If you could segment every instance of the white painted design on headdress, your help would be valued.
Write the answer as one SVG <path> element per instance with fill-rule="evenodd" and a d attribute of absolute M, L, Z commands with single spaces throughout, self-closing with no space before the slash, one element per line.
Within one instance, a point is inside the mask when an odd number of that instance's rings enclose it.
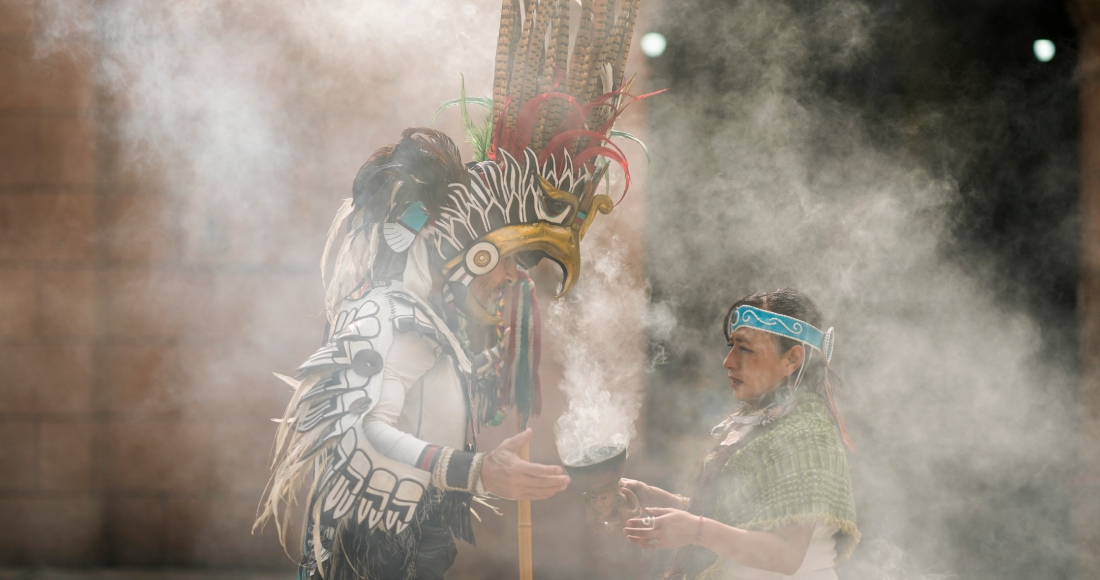
<path fill-rule="evenodd" d="M 729 327 L 730 336 L 738 327 L 745 326 L 795 340 L 820 351 L 826 359 L 827 364 L 831 358 L 833 343 L 833 331 L 831 327 L 826 334 L 814 326 L 794 318 L 747 305 L 741 305 L 734 311 L 735 317 Z"/>
<path fill-rule="evenodd" d="M 569 207 L 559 213 L 552 213 L 546 206 L 546 197 L 535 175 L 540 175 L 556 188 L 576 195 L 575 187 L 592 178 L 586 167 L 580 176 L 573 176 L 573 162 L 567 152 L 563 156 L 561 172 L 557 170 L 555 157 L 550 157 L 540 169 L 535 151 L 525 149 L 523 166 L 506 151 L 500 150 L 500 162 L 482 162 L 469 169 L 469 185 L 454 183 L 449 186 L 448 199 L 441 209 L 441 215 L 436 224 L 440 234 L 435 247 L 441 257 L 450 258 L 469 244 L 495 229 L 508 225 L 531 223 L 541 221 L 561 225 L 570 215 Z"/>
<path fill-rule="evenodd" d="M 383 227 L 383 236 L 388 246 L 394 251 L 399 253 L 407 250 L 412 244 L 416 234 L 408 228 L 396 223 L 385 223 Z"/>
<path fill-rule="evenodd" d="M 777 324 L 781 325 L 785 329 L 790 333 L 796 335 L 801 335 L 805 329 L 802 323 L 797 321 L 793 321 L 793 324 L 789 325 L 783 320 L 778 318 L 774 318 L 770 320 L 766 320 L 762 318 L 753 311 L 745 311 L 745 317 L 746 321 L 750 316 L 766 326 L 773 327 Z M 740 312 L 738 312 L 739 318 L 740 316 Z"/>

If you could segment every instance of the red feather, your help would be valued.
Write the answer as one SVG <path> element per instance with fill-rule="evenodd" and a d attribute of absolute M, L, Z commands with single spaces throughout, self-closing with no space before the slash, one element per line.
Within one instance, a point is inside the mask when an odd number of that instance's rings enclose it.
<path fill-rule="evenodd" d="M 560 147 L 570 140 L 585 137 L 593 139 L 594 143 L 590 145 L 573 157 L 574 167 L 578 168 L 597 156 L 603 156 L 619 164 L 623 168 L 625 179 L 625 187 L 621 201 L 628 190 L 631 182 L 628 162 L 626 156 L 621 150 L 609 137 L 592 131 L 577 129 L 559 134 L 544 148 L 539 157 L 540 164 Z M 605 142 L 609 147 L 602 146 L 595 144 Z"/>
<path fill-rule="evenodd" d="M 500 161 L 499 152 L 502 148 L 522 163 L 524 150 L 529 146 L 540 114 L 547 103 L 555 99 L 560 99 L 569 105 L 571 110 L 555 129 L 554 136 L 538 153 L 538 162 L 541 167 L 550 156 L 560 161 L 563 155 L 587 142 L 581 150 L 572 155 L 574 171 L 578 171 L 587 164 L 590 170 L 594 168 L 593 158 L 602 156 L 620 165 L 625 177 L 624 190 L 619 202 L 625 197 L 631 182 L 627 158 L 620 148 L 611 141 L 608 135 L 621 114 L 629 104 L 662 93 L 665 89 L 636 96 L 619 89 L 600 95 L 590 102 L 582 105 L 572 96 L 566 93 L 552 91 L 535 96 L 522 105 L 514 127 L 507 127 L 508 112 L 512 100 L 511 96 L 507 97 L 494 130 L 487 157 L 496 162 Z M 609 117 L 596 131 L 586 128 L 586 121 L 593 111 L 602 107 L 612 108 Z M 619 97 L 625 97 L 627 102 L 617 105 L 612 101 Z M 562 166 L 560 162 L 554 165 L 561 170 Z M 555 89 L 560 79 L 555 78 Z"/>
<path fill-rule="evenodd" d="M 552 99 L 561 99 L 579 111 L 581 106 L 574 97 L 565 93 L 549 92 L 537 96 L 529 100 L 521 109 L 518 115 L 514 135 L 514 143 L 519 153 L 528 146 L 537 121 L 540 107 Z"/>

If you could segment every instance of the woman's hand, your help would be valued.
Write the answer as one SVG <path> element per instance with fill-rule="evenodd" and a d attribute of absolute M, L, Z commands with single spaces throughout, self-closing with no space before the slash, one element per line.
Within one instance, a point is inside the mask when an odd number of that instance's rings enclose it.
<path fill-rule="evenodd" d="M 648 508 L 644 511 L 650 516 L 645 518 L 635 518 L 628 521 L 624 530 L 628 540 L 643 548 L 650 549 L 675 549 L 694 542 L 698 536 L 700 523 L 700 517 L 682 510 L 667 508 Z"/>
<path fill-rule="evenodd" d="M 647 507 L 660 507 L 686 509 L 686 500 L 680 496 L 676 495 L 657 487 L 649 485 L 641 481 L 623 478 L 620 481 L 620 485 L 634 493 L 642 504 Z"/>

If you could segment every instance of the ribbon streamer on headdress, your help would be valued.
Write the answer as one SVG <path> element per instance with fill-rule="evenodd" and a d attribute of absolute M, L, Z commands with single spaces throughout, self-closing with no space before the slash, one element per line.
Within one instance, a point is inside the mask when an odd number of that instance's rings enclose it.
<path fill-rule="evenodd" d="M 508 403 L 513 404 L 517 410 L 521 430 L 525 429 L 529 417 L 540 415 L 542 402 L 539 373 L 541 342 L 541 319 L 534 284 L 524 272 L 514 286 L 513 284 L 508 324 L 511 329 L 504 351 L 502 385 L 511 391 L 511 399 Z"/>
<path fill-rule="evenodd" d="M 541 358 L 541 317 L 534 283 L 525 273 L 520 272 L 519 280 L 513 285 L 507 302 L 502 300 L 501 309 L 507 308 L 507 314 L 502 323 L 495 328 L 495 334 L 498 345 L 492 352 L 499 352 L 500 356 L 496 363 L 495 374 L 499 378 L 488 392 L 483 391 L 481 399 L 481 414 L 483 423 L 490 425 L 499 425 L 506 415 L 506 408 L 515 407 L 520 430 L 525 429 L 530 416 L 538 416 L 541 412 L 542 401 L 539 369 Z"/>

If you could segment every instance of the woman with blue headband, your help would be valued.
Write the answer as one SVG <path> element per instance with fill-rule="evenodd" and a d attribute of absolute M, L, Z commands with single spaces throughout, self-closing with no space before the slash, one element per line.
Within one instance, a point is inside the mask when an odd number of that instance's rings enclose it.
<path fill-rule="evenodd" d="M 833 329 L 823 331 L 822 316 L 811 298 L 795 290 L 786 289 L 750 295 L 733 304 L 724 321 L 724 333 L 731 350 L 723 363 L 734 395 L 741 403 L 735 412 L 712 430 L 718 443 L 704 459 L 690 499 L 638 481 L 624 479 L 622 485 L 634 492 L 646 507 L 647 516 L 630 520 L 624 531 L 630 541 L 648 549 L 679 549 L 664 578 L 679 580 L 764 580 L 792 578 L 800 580 L 836 580 L 835 563 L 849 555 L 858 541 L 849 470 L 844 444 L 851 445 L 833 402 L 832 387 L 836 377 L 829 368 L 833 344 Z"/>

